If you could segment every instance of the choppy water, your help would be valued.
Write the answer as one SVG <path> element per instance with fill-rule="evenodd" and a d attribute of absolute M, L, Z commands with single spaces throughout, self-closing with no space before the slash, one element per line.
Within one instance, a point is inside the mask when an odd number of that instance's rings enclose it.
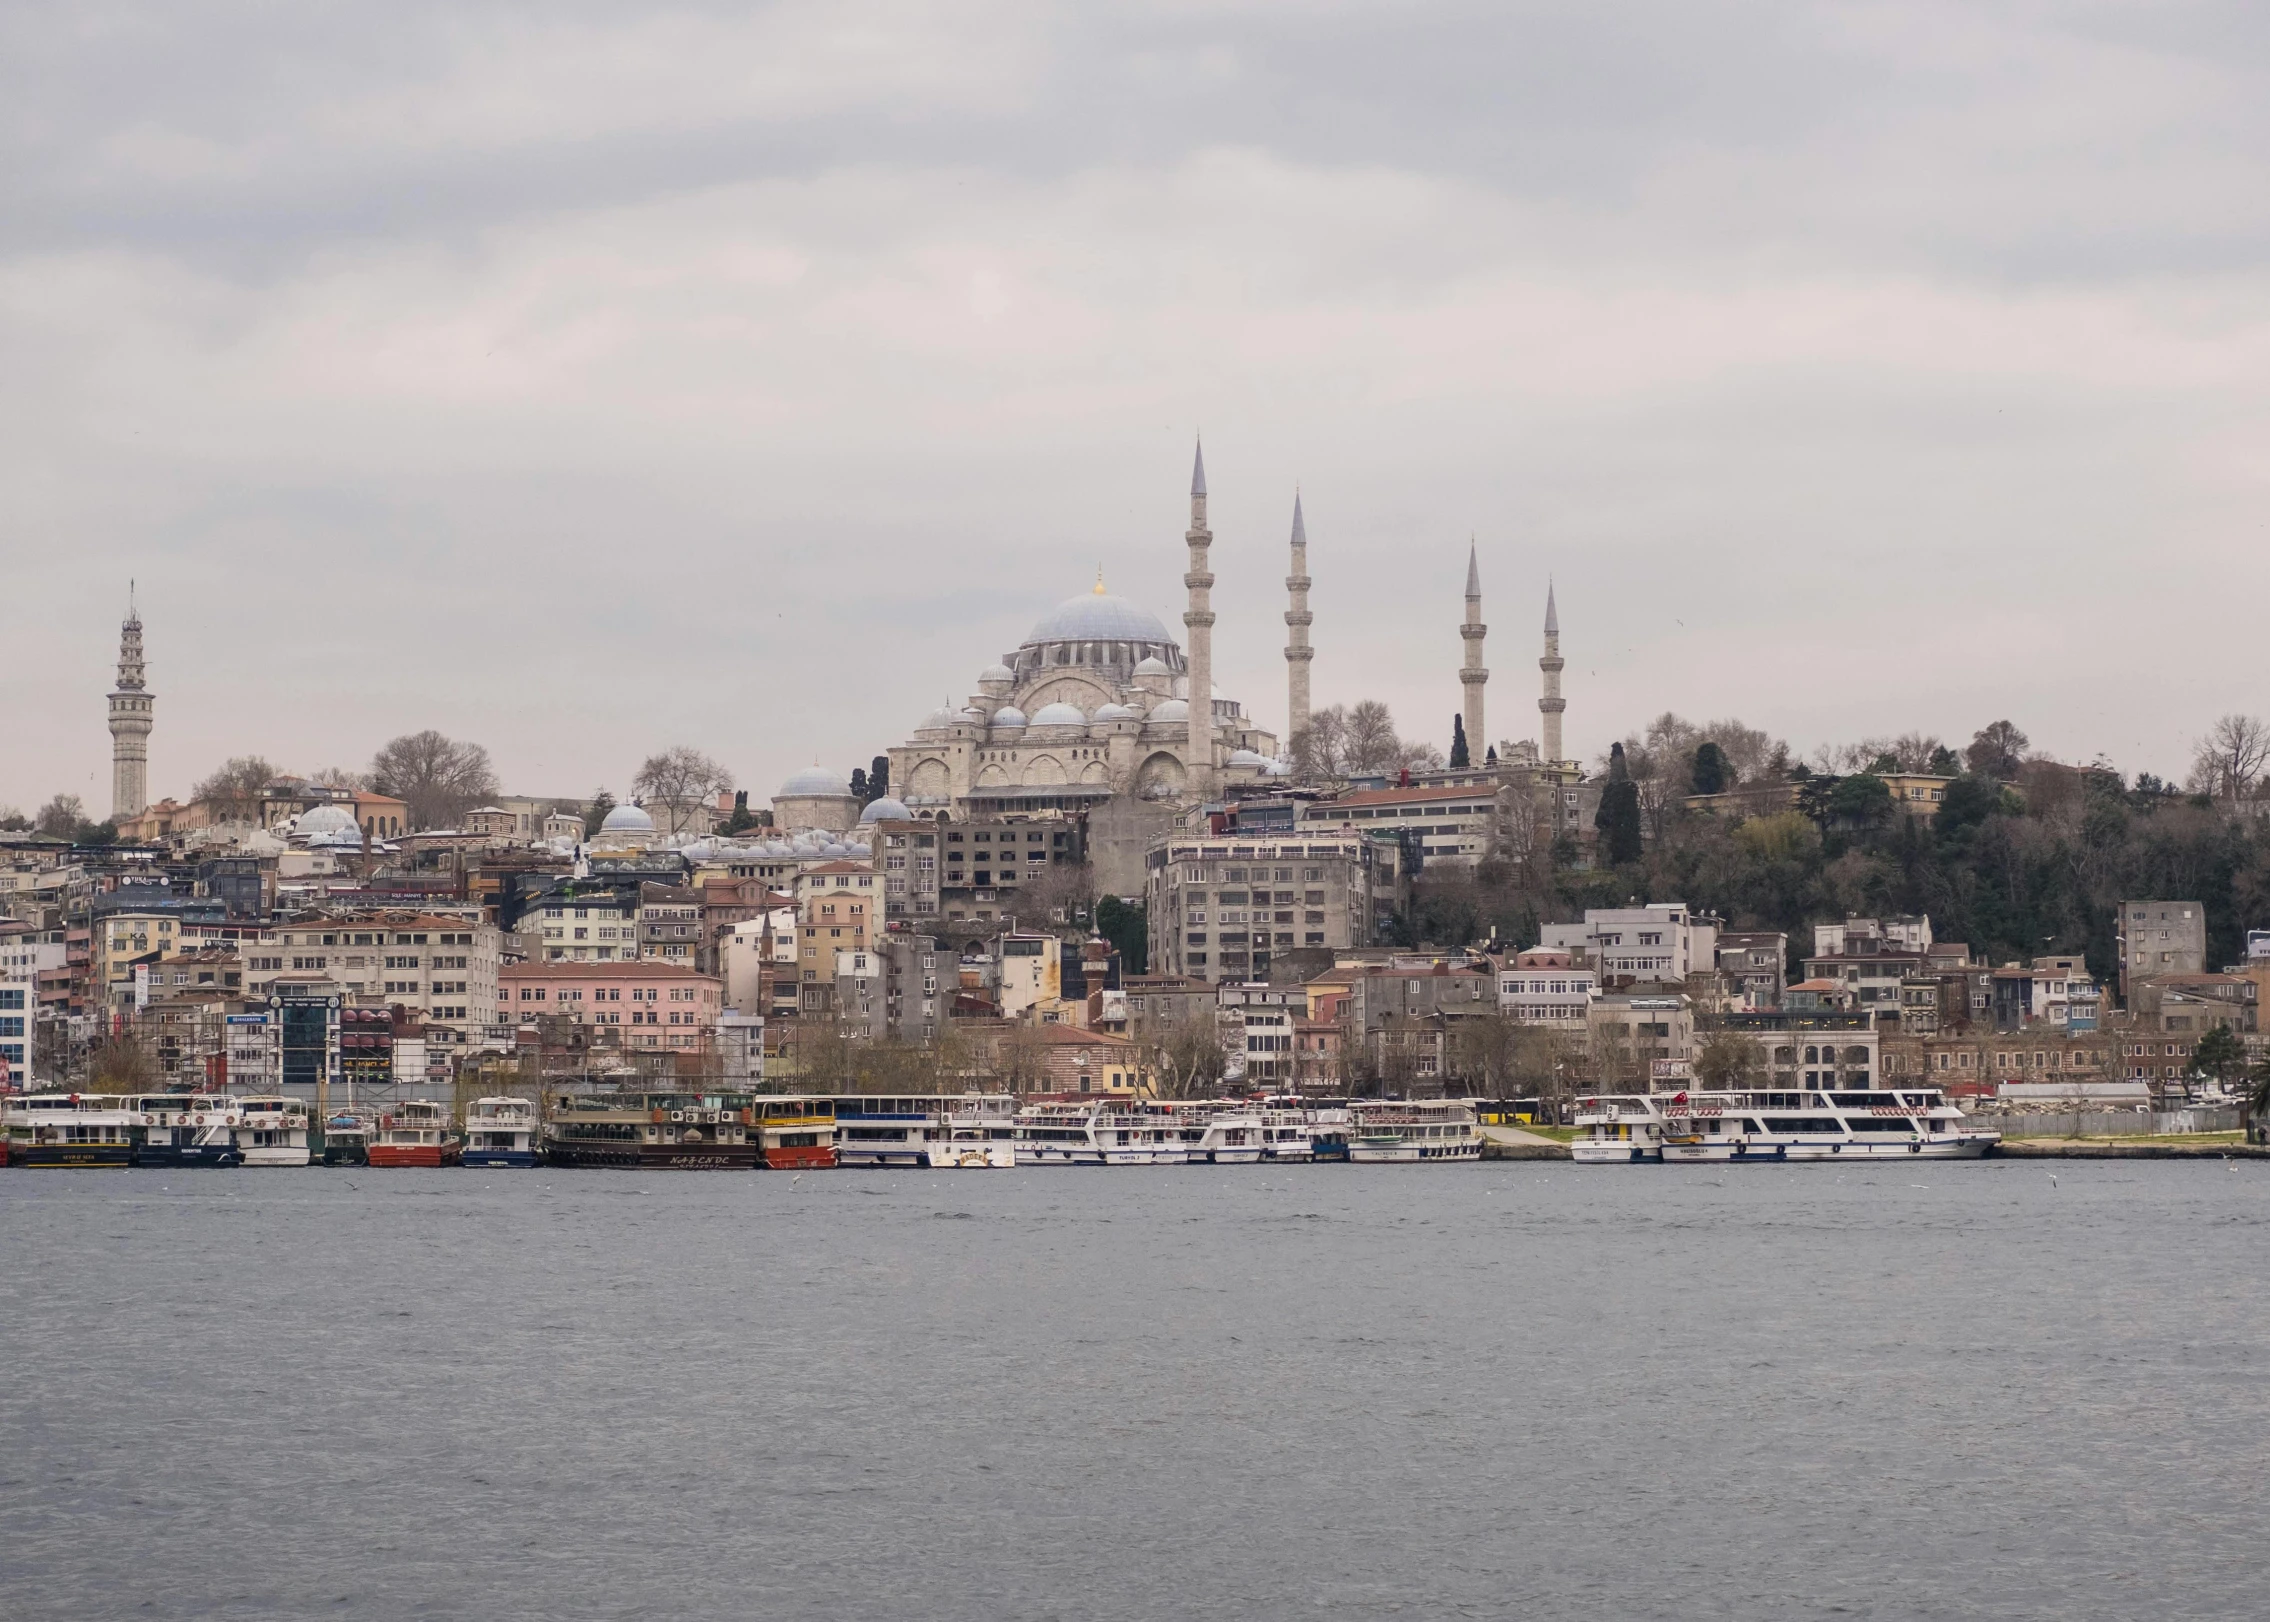
<path fill-rule="evenodd" d="M 2270 1460 L 2269 1167 L 1993 1163 L 1874 1169 L 1455 1167 L 698 1175 L 526 1172 L 0 1172 L 0 1613 L 45 1617 L 1625 1617 L 2244 1616 L 2263 1612 L 2264 1466 Z"/>

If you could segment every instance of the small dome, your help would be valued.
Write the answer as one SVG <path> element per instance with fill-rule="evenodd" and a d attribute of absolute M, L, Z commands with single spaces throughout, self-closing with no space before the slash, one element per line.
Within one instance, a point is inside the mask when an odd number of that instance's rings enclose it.
<path fill-rule="evenodd" d="M 656 826 L 650 815 L 637 805 L 627 803 L 616 806 L 609 811 L 601 826 L 601 832 L 653 832 Z"/>
<path fill-rule="evenodd" d="M 981 685 L 997 683 L 1006 684 L 1014 683 L 1014 673 L 1005 666 L 996 662 L 980 672 L 978 680 Z"/>
<path fill-rule="evenodd" d="M 1135 719 L 1139 713 L 1130 706 L 1116 703 L 1106 703 L 1098 708 L 1091 719 L 1099 723 L 1114 722 Z"/>
<path fill-rule="evenodd" d="M 360 829 L 352 813 L 338 804 L 319 804 L 300 814 L 293 822 L 290 832 L 302 838 L 334 835 L 344 832 L 359 835 Z"/>
<path fill-rule="evenodd" d="M 916 730 L 929 731 L 949 729 L 957 723 L 959 716 L 956 711 L 943 707 L 931 713 Z"/>
<path fill-rule="evenodd" d="M 1033 726 L 1065 726 L 1084 727 L 1087 723 L 1087 716 L 1075 706 L 1061 702 L 1046 704 L 1030 719 Z"/>
<path fill-rule="evenodd" d="M 850 792 L 847 779 L 826 768 L 815 765 L 798 771 L 782 784 L 775 797 L 848 796 Z"/>
<path fill-rule="evenodd" d="M 1251 749 L 1239 749 L 1232 752 L 1227 761 L 1227 765 L 1234 768 L 1264 768 L 1267 763 L 1264 757 Z"/>
<path fill-rule="evenodd" d="M 1013 706 L 1005 706 L 993 714 L 992 723 L 995 727 L 1014 728 L 1021 728 L 1027 725 L 1026 717 L 1022 711 Z"/>
<path fill-rule="evenodd" d="M 1147 656 L 1134 667 L 1134 676 L 1138 678 L 1153 676 L 1172 676 L 1171 668 L 1155 656 Z"/>
<path fill-rule="evenodd" d="M 1148 719 L 1154 722 L 1187 722 L 1189 718 L 1189 708 L 1187 702 L 1181 699 L 1171 698 L 1161 702 L 1149 712 Z"/>
<path fill-rule="evenodd" d="M 912 813 L 906 805 L 895 797 L 884 796 L 869 803 L 863 810 L 859 820 L 862 825 L 885 820 L 913 821 Z"/>

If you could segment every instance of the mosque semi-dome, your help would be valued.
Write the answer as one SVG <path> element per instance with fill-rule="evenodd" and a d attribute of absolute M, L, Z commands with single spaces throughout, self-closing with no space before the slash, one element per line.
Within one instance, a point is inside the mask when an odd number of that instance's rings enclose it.
<path fill-rule="evenodd" d="M 1148 720 L 1158 723 L 1181 723 L 1189 721 L 1189 708 L 1187 702 L 1178 698 L 1170 698 L 1161 702 L 1149 712 Z"/>
<path fill-rule="evenodd" d="M 1027 725 L 1027 719 L 1023 712 L 1014 706 L 1005 706 L 993 714 L 992 723 L 995 727 L 1010 728 L 1021 728 Z"/>
<path fill-rule="evenodd" d="M 993 683 L 1008 684 L 1014 681 L 1014 674 L 1006 665 L 995 663 L 985 668 L 979 675 L 978 680 L 981 685 Z"/>
<path fill-rule="evenodd" d="M 1135 665 L 1133 674 L 1138 678 L 1153 676 L 1171 676 L 1175 673 L 1165 662 L 1154 656 L 1148 656 Z"/>
<path fill-rule="evenodd" d="M 611 809 L 603 821 L 600 832 L 607 833 L 654 832 L 656 826 L 651 816 L 642 807 L 624 802 Z"/>
<path fill-rule="evenodd" d="M 1044 705 L 1032 716 L 1029 724 L 1035 727 L 1058 726 L 1085 727 L 1088 717 L 1075 706 L 1065 702 L 1055 702 Z"/>
<path fill-rule="evenodd" d="M 777 792 L 775 798 L 833 796 L 848 796 L 850 791 L 847 779 L 824 767 L 815 765 L 798 771 L 785 781 Z"/>
<path fill-rule="evenodd" d="M 885 820 L 913 820 L 913 814 L 903 802 L 893 797 L 884 796 L 869 803 L 862 811 L 859 820 L 862 825 L 871 824 Z"/>
<path fill-rule="evenodd" d="M 1105 723 L 1137 719 L 1140 713 L 1131 706 L 1117 703 L 1106 703 L 1096 710 L 1091 719 L 1098 723 Z"/>

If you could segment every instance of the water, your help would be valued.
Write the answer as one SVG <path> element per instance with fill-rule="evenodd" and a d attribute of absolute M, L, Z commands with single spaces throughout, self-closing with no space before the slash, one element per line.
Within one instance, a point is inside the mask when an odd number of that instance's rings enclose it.
<path fill-rule="evenodd" d="M 2258 1614 L 2270 1372 L 2265 1313 L 2270 1167 L 2008 1162 L 1873 1168 L 1580 1169 L 1551 1165 L 715 1175 L 472 1171 L 0 1172 L 0 1611 L 11 1617 L 1602 1617 L 2214 1617 Z"/>

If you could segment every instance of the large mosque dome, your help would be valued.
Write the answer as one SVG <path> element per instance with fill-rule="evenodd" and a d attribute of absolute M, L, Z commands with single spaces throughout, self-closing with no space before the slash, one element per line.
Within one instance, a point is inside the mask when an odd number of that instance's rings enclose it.
<path fill-rule="evenodd" d="M 1163 623 L 1148 610 L 1131 601 L 1099 590 L 1069 598 L 1055 607 L 1036 624 L 1021 646 L 1030 647 L 1057 642 L 1092 641 L 1168 643 L 1173 640 Z"/>

